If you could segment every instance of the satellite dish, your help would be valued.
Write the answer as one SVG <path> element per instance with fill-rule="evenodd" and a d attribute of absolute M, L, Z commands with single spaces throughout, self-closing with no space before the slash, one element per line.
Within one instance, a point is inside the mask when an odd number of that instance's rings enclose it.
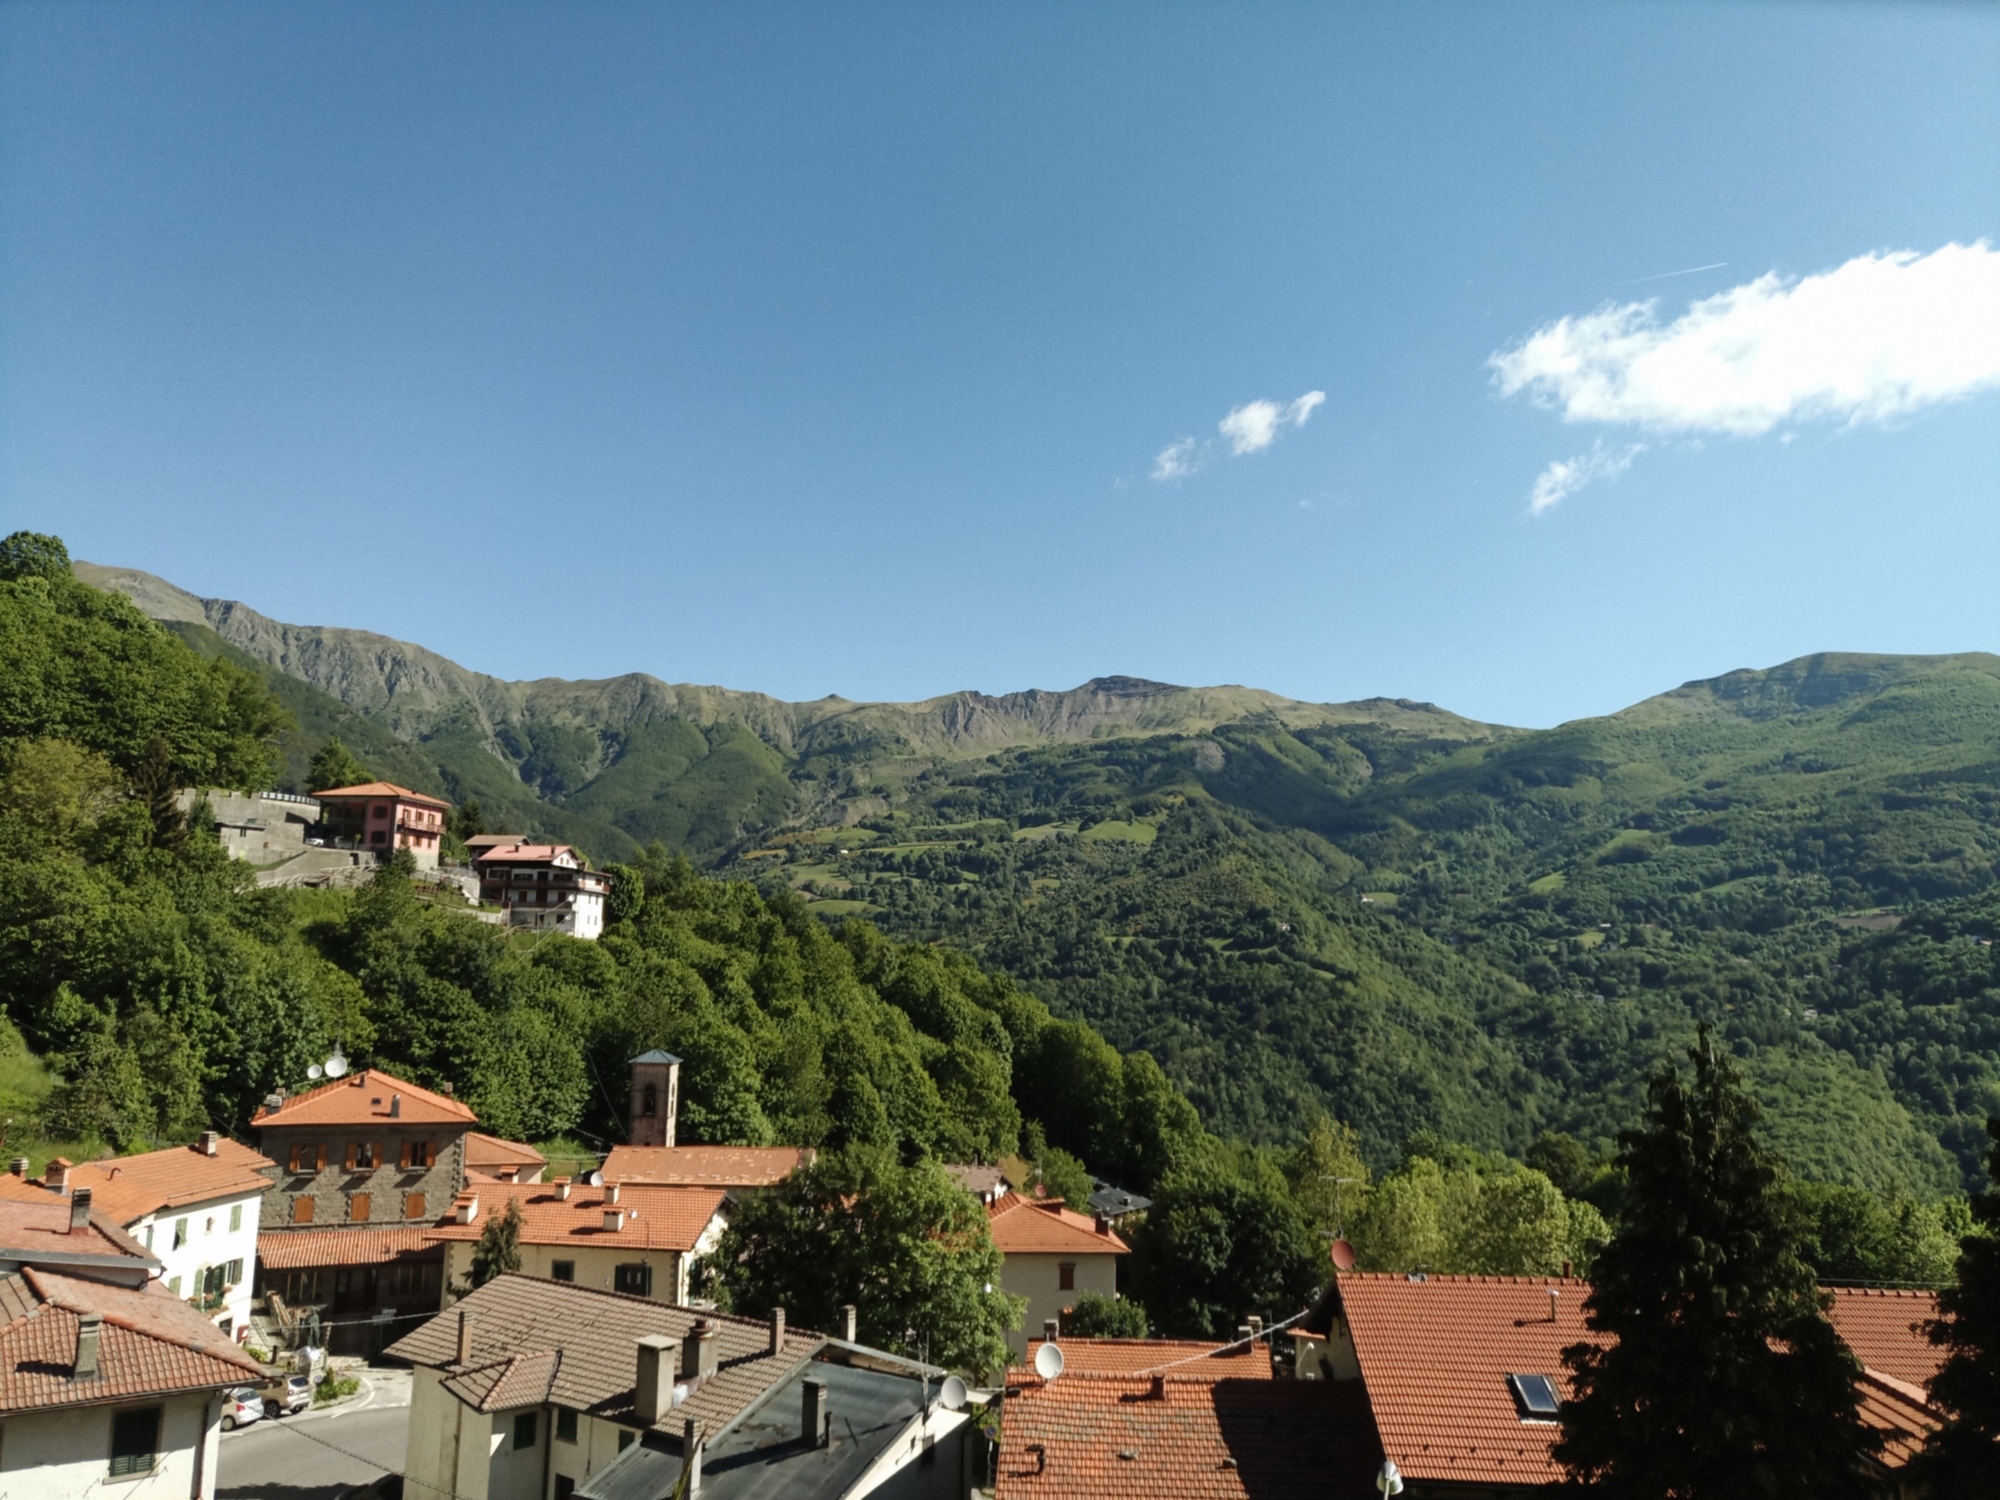
<path fill-rule="evenodd" d="M 348 1070 L 348 1061 L 337 1047 L 324 1066 L 324 1072 L 327 1077 L 337 1079 L 343 1076 Z"/>
<path fill-rule="evenodd" d="M 1350 1242 L 1343 1238 L 1338 1238 L 1330 1245 L 1330 1257 L 1333 1264 L 1338 1270 L 1345 1271 L 1352 1270 L 1356 1264 L 1357 1258 L 1356 1253 Z"/>
<path fill-rule="evenodd" d="M 309 1079 L 314 1080 L 320 1079 L 324 1074 L 324 1069 L 318 1064 L 313 1064 L 308 1067 L 307 1071 Z"/>
<path fill-rule="evenodd" d="M 601 1187 L 604 1183 L 604 1177 L 601 1170 L 592 1170 L 586 1180 L 588 1186 L 595 1187 Z"/>
<path fill-rule="evenodd" d="M 967 1387 L 962 1379 L 956 1376 L 948 1376 L 940 1386 L 939 1401 L 944 1410 L 955 1411 L 962 1409 L 968 1397 Z"/>
<path fill-rule="evenodd" d="M 1065 1361 L 1063 1353 L 1059 1345 L 1053 1342 L 1044 1342 L 1036 1352 L 1034 1366 L 1037 1374 L 1045 1381 L 1051 1381 L 1056 1378 L 1063 1372 Z"/>

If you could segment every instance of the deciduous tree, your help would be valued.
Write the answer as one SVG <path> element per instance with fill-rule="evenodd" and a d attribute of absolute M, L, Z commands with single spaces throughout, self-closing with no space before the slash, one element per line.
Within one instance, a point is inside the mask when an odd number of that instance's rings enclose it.
<path fill-rule="evenodd" d="M 1956 1283 L 1940 1294 L 1940 1316 L 1930 1327 L 1930 1339 L 1947 1352 L 1944 1363 L 1929 1384 L 1929 1394 L 1950 1416 L 1912 1467 L 1912 1477 L 1928 1485 L 1933 1500 L 1967 1500 L 1991 1496 L 2000 1470 L 2000 1116 L 1986 1122 L 1991 1145 L 1986 1162 L 1993 1185 L 1974 1200 L 1973 1211 L 1981 1230 L 1961 1239 Z"/>

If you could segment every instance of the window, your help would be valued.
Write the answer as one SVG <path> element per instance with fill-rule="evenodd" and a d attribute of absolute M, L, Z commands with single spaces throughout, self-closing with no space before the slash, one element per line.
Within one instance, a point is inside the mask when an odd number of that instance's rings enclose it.
<path fill-rule="evenodd" d="M 575 1263 L 571 1260 L 556 1260 L 551 1263 L 550 1274 L 552 1279 L 563 1282 L 575 1282 Z"/>
<path fill-rule="evenodd" d="M 560 1407 L 556 1413 L 556 1438 L 560 1441 L 575 1444 L 578 1440 L 578 1417 L 575 1411 Z"/>
<path fill-rule="evenodd" d="M 513 1424 L 513 1448 L 518 1451 L 535 1447 L 538 1439 L 539 1411 L 531 1410 L 516 1415 Z"/>
<path fill-rule="evenodd" d="M 426 1213 L 426 1195 L 422 1193 L 413 1193 L 405 1195 L 404 1206 L 404 1218 L 413 1220 L 424 1218 Z"/>
<path fill-rule="evenodd" d="M 241 1259 L 234 1259 L 227 1263 L 225 1270 L 225 1286 L 241 1286 L 243 1279 L 243 1270 L 244 1264 Z"/>
<path fill-rule="evenodd" d="M 642 1115 L 649 1117 L 656 1115 L 658 1106 L 656 1085 L 649 1083 L 644 1087 L 642 1099 Z"/>
<path fill-rule="evenodd" d="M 315 1214 L 314 1200 L 308 1196 L 301 1195 L 294 1200 L 293 1211 L 293 1223 L 298 1224 L 309 1224 L 314 1222 Z"/>
<path fill-rule="evenodd" d="M 1548 1376 L 1539 1374 L 1509 1374 L 1507 1378 L 1524 1419 L 1552 1420 L 1559 1414 L 1560 1404 L 1553 1382 Z"/>
<path fill-rule="evenodd" d="M 372 1216 L 372 1197 L 366 1193 L 355 1193 L 350 1197 L 350 1220 L 356 1222 L 367 1222 Z"/>
<path fill-rule="evenodd" d="M 372 1170 L 380 1164 L 380 1151 L 377 1143 L 370 1141 L 350 1142 L 346 1151 L 345 1164 L 346 1170 Z"/>
<path fill-rule="evenodd" d="M 109 1473 L 112 1478 L 151 1473 L 157 1455 L 162 1408 L 154 1406 L 117 1412 L 113 1414 Z"/>
<path fill-rule="evenodd" d="M 382 830 L 374 830 L 371 835 L 371 843 L 378 845 L 382 845 L 386 843 L 386 833 Z"/>
<path fill-rule="evenodd" d="M 436 1147 L 434 1142 L 426 1140 L 405 1141 L 402 1147 L 401 1156 L 401 1165 L 407 1168 L 429 1168 L 435 1165 L 436 1157 Z"/>
<path fill-rule="evenodd" d="M 1058 1278 L 1059 1290 L 1068 1291 L 1075 1289 L 1075 1263 L 1064 1262 L 1058 1264 Z"/>
<path fill-rule="evenodd" d="M 243 1205 L 239 1203 L 231 1206 L 229 1221 L 229 1231 L 233 1233 L 240 1231 L 242 1227 Z"/>
<path fill-rule="evenodd" d="M 387 807 L 378 805 L 372 809 L 372 816 L 377 819 L 385 819 L 388 815 L 388 811 Z"/>
<path fill-rule="evenodd" d="M 324 1168 L 326 1161 L 324 1144 L 296 1143 L 290 1149 L 289 1169 L 294 1172 L 319 1170 Z"/>
<path fill-rule="evenodd" d="M 619 1292 L 640 1296 L 651 1296 L 651 1267 L 648 1263 L 617 1265 L 614 1272 L 614 1289 Z"/>
<path fill-rule="evenodd" d="M 183 1247 L 189 1239 L 189 1221 L 186 1217 L 175 1220 L 173 1235 L 173 1248 L 178 1249 Z"/>
<path fill-rule="evenodd" d="M 172 1278 L 168 1282 L 168 1288 L 171 1294 L 177 1297 L 180 1296 L 183 1278 L 177 1276 Z"/>

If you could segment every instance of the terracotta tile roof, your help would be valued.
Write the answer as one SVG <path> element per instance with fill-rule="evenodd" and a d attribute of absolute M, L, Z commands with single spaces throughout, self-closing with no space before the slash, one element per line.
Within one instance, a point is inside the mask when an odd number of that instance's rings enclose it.
<path fill-rule="evenodd" d="M 259 1230 L 256 1255 L 263 1268 L 274 1270 L 314 1267 L 370 1265 L 439 1258 L 442 1249 L 427 1239 L 428 1226 L 375 1229 L 356 1226 L 309 1229 L 276 1228 Z"/>
<path fill-rule="evenodd" d="M 1884 1432 L 1885 1440 L 1877 1466 L 1888 1470 L 1902 1467 L 1923 1447 L 1927 1437 L 1941 1425 L 1940 1417 L 1928 1406 L 1924 1389 L 1870 1368 L 1859 1383 L 1860 1414 L 1865 1424 Z"/>
<path fill-rule="evenodd" d="M 476 856 L 475 864 L 484 864 L 488 862 L 514 864 L 552 862 L 564 854 L 575 857 L 573 846 L 564 844 L 509 843 L 490 847 Z"/>
<path fill-rule="evenodd" d="M 1832 1288 L 1828 1319 L 1864 1366 L 1916 1387 L 1925 1388 L 1943 1361 L 1943 1350 L 1929 1342 L 1922 1327 L 1937 1314 L 1937 1299 L 1933 1292 Z"/>
<path fill-rule="evenodd" d="M 0 1315 L 8 1319 L 0 1331 L 0 1413 L 56 1408 L 172 1392 L 233 1386 L 259 1377 L 259 1366 L 204 1316 L 154 1282 L 142 1288 L 127 1288 L 29 1269 L 0 1279 Z M 81 1319 L 90 1313 L 101 1317 L 98 1379 L 74 1379 Z"/>
<path fill-rule="evenodd" d="M 9 1172 L 0 1174 L 0 1200 L 35 1202 L 45 1201 L 54 1196 L 51 1190 L 42 1186 L 36 1181 L 18 1177 Z"/>
<path fill-rule="evenodd" d="M 547 1168 L 548 1160 L 531 1146 L 472 1131 L 465 1138 L 465 1164 L 468 1169 L 496 1176 L 523 1169 L 531 1171 Z"/>
<path fill-rule="evenodd" d="M 995 1500 L 1160 1500 L 1359 1500 L 1374 1495 L 1373 1478 L 1381 1460 L 1359 1382 L 1166 1379 L 1157 1390 L 1149 1378 L 1067 1373 L 1053 1382 L 1015 1377 L 1003 1408 Z"/>
<path fill-rule="evenodd" d="M 1177 1379 L 1215 1380 L 1226 1379 L 1270 1380 L 1272 1376 L 1268 1345 L 1234 1347 L 1210 1342 L 1157 1339 L 1064 1338 L 1059 1341 L 1065 1360 L 1065 1379 L 1069 1373 L 1114 1374 L 1150 1373 L 1170 1365 L 1161 1372 Z M 1045 1340 L 1033 1339 L 1027 1347 L 1026 1367 L 1032 1369 L 1036 1352 Z"/>
<path fill-rule="evenodd" d="M 561 1365 L 561 1352 L 552 1350 L 535 1350 L 511 1355 L 488 1365 L 467 1371 L 443 1382 L 443 1388 L 478 1411 L 490 1412 L 528 1405 L 540 1405 L 548 1401 Z"/>
<path fill-rule="evenodd" d="M 421 803 L 433 807 L 448 810 L 451 805 L 448 801 L 390 783 L 377 781 L 315 792 L 310 795 L 317 800 L 348 798 L 393 798 Z"/>
<path fill-rule="evenodd" d="M 256 1129 L 293 1126 L 402 1125 L 475 1123 L 478 1117 L 461 1101 L 404 1081 L 378 1069 L 363 1068 L 348 1076 L 286 1099 L 276 1110 L 262 1110 L 251 1122 Z M 401 1106 L 391 1105 L 398 1098 Z"/>
<path fill-rule="evenodd" d="M 620 1184 L 616 1205 L 607 1203 L 607 1189 L 572 1185 L 567 1200 L 560 1196 L 563 1185 L 494 1182 L 471 1185 L 454 1200 L 452 1216 L 427 1231 L 432 1242 L 477 1240 L 492 1216 L 505 1213 L 509 1200 L 519 1202 L 522 1211 L 521 1242 L 542 1245 L 627 1245 L 636 1250 L 687 1251 L 694 1248 L 727 1197 L 721 1189 L 639 1184 Z M 618 1230 L 605 1229 L 606 1212 L 616 1210 L 625 1216 Z M 459 1207 L 468 1204 L 477 1205 L 469 1223 L 455 1222 Z"/>
<path fill-rule="evenodd" d="M 153 1256 L 110 1217 L 93 1207 L 86 1228 L 70 1229 L 73 1199 L 37 1188 L 38 1201 L 25 1198 L 0 1198 L 0 1258 L 34 1262 L 40 1257 L 82 1255 L 112 1260 L 127 1259 L 158 1265 Z"/>
<path fill-rule="evenodd" d="M 276 1164 L 249 1147 L 225 1138 L 217 1142 L 217 1154 L 211 1158 L 198 1146 L 186 1146 L 88 1163 L 69 1169 L 67 1187 L 91 1187 L 95 1204 L 122 1225 L 131 1225 L 149 1213 L 234 1196 L 262 1193 L 273 1184 L 264 1171 L 275 1171 Z"/>
<path fill-rule="evenodd" d="M 770 1354 L 770 1327 L 763 1322 L 708 1313 L 630 1295 L 510 1274 L 495 1279 L 388 1347 L 388 1355 L 459 1376 L 520 1353 L 557 1352 L 562 1356 L 551 1380 L 547 1400 L 559 1406 L 638 1427 L 632 1406 L 636 1373 L 636 1339 L 654 1333 L 685 1340 L 699 1317 L 716 1325 L 717 1373 L 701 1381 L 655 1430 L 677 1436 L 690 1416 L 714 1433 L 826 1344 L 819 1334 L 788 1328 L 781 1352 Z M 456 1363 L 460 1313 L 472 1315 L 472 1358 L 462 1366 Z"/>
<path fill-rule="evenodd" d="M 1562 1398 L 1569 1394 L 1569 1377 L 1560 1357 L 1563 1347 L 1595 1338 L 1584 1326 L 1583 1307 L 1590 1286 L 1572 1278 L 1432 1276 L 1420 1281 L 1389 1273 L 1344 1273 L 1336 1277 L 1337 1312 L 1347 1320 L 1383 1449 L 1409 1480 L 1490 1484 L 1547 1484 L 1564 1477 L 1549 1455 L 1560 1429 L 1554 1422 L 1524 1422 L 1507 1379 L 1508 1374 L 1539 1374 L 1550 1378 Z"/>
<path fill-rule="evenodd" d="M 1064 1207 L 1060 1199 L 1036 1199 L 1010 1193 L 986 1207 L 994 1245 L 1004 1254 L 1125 1254 L 1129 1247 L 1114 1231 L 1098 1232 L 1095 1220 Z"/>
<path fill-rule="evenodd" d="M 811 1148 L 706 1146 L 647 1147 L 613 1146 L 602 1168 L 607 1181 L 656 1183 L 726 1187 L 760 1187 L 773 1185 L 814 1158 Z"/>

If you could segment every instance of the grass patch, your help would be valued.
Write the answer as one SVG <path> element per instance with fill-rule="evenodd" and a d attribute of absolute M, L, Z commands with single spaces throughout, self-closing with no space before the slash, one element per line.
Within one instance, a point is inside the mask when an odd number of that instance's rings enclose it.
<path fill-rule="evenodd" d="M 1362 901 L 1383 909 L 1393 909 L 1397 906 L 1399 898 L 1396 892 L 1376 891 L 1363 893 L 1361 897 Z"/>
<path fill-rule="evenodd" d="M 1530 893 L 1538 895 L 1550 895 L 1562 890 L 1567 882 L 1566 874 L 1559 871 L 1539 878 L 1529 883 L 1527 889 Z"/>
<path fill-rule="evenodd" d="M 1011 837 L 1016 840 L 1036 841 L 1050 839 L 1060 835 L 1076 835 L 1077 825 L 1073 823 L 1050 823 L 1021 828 L 1013 831 Z"/>
<path fill-rule="evenodd" d="M 1158 827 L 1149 822 L 1113 821 L 1099 822 L 1083 832 L 1080 836 L 1083 841 L 1122 841 L 1143 844 L 1151 844 L 1158 838 Z"/>
<path fill-rule="evenodd" d="M 831 899 L 818 899 L 809 902 L 808 909 L 815 915 L 823 918 L 864 916 L 883 910 L 874 904 L 863 900 Z"/>

